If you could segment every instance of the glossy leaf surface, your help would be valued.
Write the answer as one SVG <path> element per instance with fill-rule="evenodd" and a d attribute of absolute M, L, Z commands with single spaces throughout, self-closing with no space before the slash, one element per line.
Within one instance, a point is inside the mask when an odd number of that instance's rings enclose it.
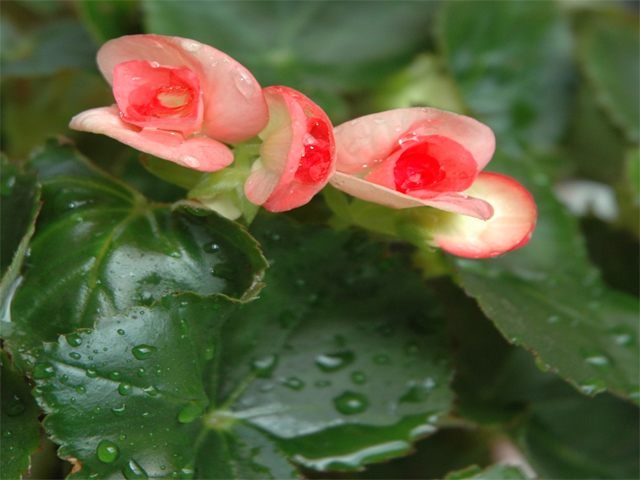
<path fill-rule="evenodd" d="M 477 466 L 472 466 L 459 471 L 449 473 L 445 478 L 445 480 L 463 480 L 467 479 L 488 480 L 525 480 L 527 477 L 518 467 L 510 465 L 497 464 L 486 468 L 482 468 Z"/>
<path fill-rule="evenodd" d="M 33 348 L 43 341 L 54 341 L 60 333 L 71 332 L 80 327 L 92 327 L 96 316 L 110 316 L 133 305 L 150 305 L 165 293 L 191 291 L 205 295 L 220 293 L 236 298 L 250 295 L 266 265 L 255 242 L 242 227 L 220 217 L 179 205 L 173 206 L 150 203 L 136 191 L 94 167 L 70 147 L 51 142 L 33 158 L 31 165 L 39 171 L 43 187 L 43 208 L 31 246 L 31 252 L 23 281 L 13 300 L 12 309 L 13 331 L 9 339 L 12 348 Z"/>
<path fill-rule="evenodd" d="M 30 456 L 40 448 L 40 425 L 38 418 L 41 412 L 30 392 L 30 387 L 24 377 L 15 371 L 7 354 L 3 350 L 0 355 L 1 374 L 2 378 L 0 423 L 1 427 L 0 455 L 2 459 L 0 466 L 0 476 L 5 479 L 22 478 L 23 474 L 27 472 L 30 464 Z"/>

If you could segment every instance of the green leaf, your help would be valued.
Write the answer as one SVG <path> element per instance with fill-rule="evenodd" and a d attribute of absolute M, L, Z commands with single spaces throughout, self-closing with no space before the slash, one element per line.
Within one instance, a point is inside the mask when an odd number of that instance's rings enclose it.
<path fill-rule="evenodd" d="M 0 464 L 0 477 L 7 479 L 21 478 L 30 467 L 30 456 L 40 448 L 40 425 L 38 418 L 41 412 L 31 394 L 29 385 L 24 377 L 14 370 L 7 354 L 1 350 L 0 355 L 0 361 L 2 381 L 1 398 L 1 424 L 2 440 L 0 444 L 0 452 L 2 460 Z"/>
<path fill-rule="evenodd" d="M 637 15 L 633 13 L 616 15 L 608 15 L 601 12 L 586 17 L 578 29 L 578 54 L 583 68 L 599 102 L 613 121 L 623 129 L 630 142 L 638 143 L 640 127 L 640 113 L 637 107 L 640 102 L 640 93 L 637 87 L 640 82 L 640 40 Z"/>
<path fill-rule="evenodd" d="M 194 422 L 208 406 L 208 399 L 203 387 L 202 374 L 205 362 L 213 355 L 213 340 L 223 322 L 238 302 L 221 295 L 202 297 L 190 292 L 178 295 L 169 295 L 149 307 L 133 307 L 124 314 L 98 319 L 94 330 L 83 330 L 60 337 L 56 343 L 49 343 L 36 353 L 32 376 L 38 383 L 34 393 L 48 414 L 43 425 L 55 441 L 61 444 L 59 457 L 77 459 L 83 468 L 71 478 L 85 478 L 96 474 L 101 478 L 123 475 L 127 478 L 193 478 L 199 422 Z"/>
<path fill-rule="evenodd" d="M 13 300 L 11 317 L 14 329 L 9 339 L 12 348 L 33 348 L 43 341 L 54 341 L 61 332 L 71 332 L 80 327 L 92 327 L 96 317 L 112 315 L 134 305 L 150 305 L 161 296 L 174 292 L 190 291 L 205 295 L 219 293 L 236 298 L 250 299 L 256 292 L 261 274 L 266 265 L 254 241 L 243 228 L 234 223 L 205 211 L 193 209 L 186 205 L 166 205 L 150 203 L 135 190 L 95 168 L 69 146 L 50 142 L 36 154 L 31 163 L 32 167 L 39 170 L 43 186 L 43 208 L 31 246 L 31 252 L 23 281 Z"/>
<path fill-rule="evenodd" d="M 640 420 L 638 408 L 607 394 L 591 398 L 576 396 L 533 406 L 520 437 L 520 441 L 534 469 L 543 478 L 584 478 L 625 479 L 636 478 L 640 475 L 638 452 L 640 448 L 638 425 Z"/>
<path fill-rule="evenodd" d="M 168 35 L 176 35 L 201 41 L 227 53 L 247 67 L 263 85 L 287 85 L 303 92 L 333 113 L 343 110 L 334 106 L 340 99 L 334 91 L 358 91 L 365 87 L 375 86 L 387 76 L 408 63 L 427 43 L 429 36 L 428 26 L 437 2 L 367 2 L 363 3 L 310 1 L 306 2 L 218 2 L 214 4 L 196 1 L 166 2 L 144 1 L 146 31 Z"/>
<path fill-rule="evenodd" d="M 455 1 L 445 3 L 438 27 L 440 43 L 459 86 L 463 98 L 471 113 L 494 130 L 501 144 L 513 150 L 518 148 L 514 143 L 543 149 L 552 145 L 563 133 L 570 99 L 572 42 L 567 20 L 555 3 L 518 1 L 498 2 Z"/>
<path fill-rule="evenodd" d="M 483 468 L 475 465 L 459 471 L 449 473 L 445 478 L 445 480 L 463 480 L 467 479 L 488 480 L 524 480 L 528 478 L 518 467 L 510 465 L 497 464 L 483 469 Z"/>
<path fill-rule="evenodd" d="M 414 440 L 436 430 L 434 423 L 449 410 L 453 398 L 448 385 L 451 373 L 447 348 L 437 303 L 416 275 L 410 273 L 401 259 L 386 256 L 381 246 L 358 234 L 338 234 L 323 228 L 293 226 L 283 218 L 259 216 L 250 229 L 263 247 L 270 266 L 265 281 L 267 285 L 259 300 L 243 307 L 224 327 L 219 351 L 219 373 L 211 377 L 219 407 L 206 415 L 206 422 L 213 428 L 208 435 L 215 435 L 217 423 L 226 426 L 228 434 L 233 436 L 237 425 L 254 428 L 267 433 L 294 461 L 312 469 L 356 469 L 363 464 L 409 453 Z"/>
<path fill-rule="evenodd" d="M 569 216 L 555 200 L 543 182 L 535 183 L 536 175 L 522 163 L 511 162 L 499 152 L 497 162 L 506 173 L 510 173 L 520 179 L 532 179 L 524 182 L 533 193 L 539 212 L 538 225 L 530 243 L 521 249 L 496 259 L 480 260 L 458 259 L 456 263 L 464 289 L 478 301 L 483 311 L 510 341 L 524 346 L 538 356 L 541 364 L 568 380 L 583 392 L 592 395 L 607 389 L 623 397 L 638 400 L 639 357 L 638 336 L 638 314 L 640 307 L 636 298 L 607 288 L 600 278 L 599 273 L 589 262 L 586 250 L 575 219 Z"/>

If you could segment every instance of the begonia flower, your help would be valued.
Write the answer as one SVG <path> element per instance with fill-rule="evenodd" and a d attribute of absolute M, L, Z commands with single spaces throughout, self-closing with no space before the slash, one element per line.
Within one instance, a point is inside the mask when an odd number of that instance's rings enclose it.
<path fill-rule="evenodd" d="M 493 208 L 494 213 L 491 219 L 485 221 L 468 216 L 445 212 L 437 214 L 437 223 L 431 230 L 434 244 L 449 253 L 468 258 L 482 258 L 493 257 L 521 247 L 528 243 L 535 228 L 537 216 L 537 209 L 531 193 L 513 178 L 501 174 L 486 172 L 481 172 L 467 193 L 476 196 L 489 203 Z"/>
<path fill-rule="evenodd" d="M 492 157 L 495 147 L 495 138 L 490 128 L 469 117 L 435 109 L 418 107 L 388 111 L 359 118 L 336 127 L 337 171 L 330 181 L 333 186 L 356 197 L 397 209 L 421 206 L 427 206 L 484 219 L 491 218 L 493 211 L 491 205 L 481 199 L 470 197 L 462 192 L 468 189 Z"/>
<path fill-rule="evenodd" d="M 245 185 L 245 194 L 250 201 L 267 209 L 275 212 L 288 210 L 305 204 L 327 184 L 335 169 L 335 143 L 332 125 L 329 119 L 322 109 L 304 95 L 291 88 L 280 86 L 274 86 L 263 89 L 269 110 L 269 122 L 266 127 L 259 135 L 263 142 L 260 148 L 260 156 L 254 163 Z"/>
<path fill-rule="evenodd" d="M 69 125 L 73 129 L 105 134 L 139 150 L 193 169 L 203 171 L 218 171 L 233 162 L 233 153 L 224 143 L 236 143 L 252 138 L 264 128 L 268 121 L 268 109 L 260 86 L 248 70 L 232 58 L 212 47 L 185 38 L 155 35 L 134 35 L 117 38 L 104 44 L 97 54 L 98 66 L 106 80 L 112 85 L 116 105 L 88 110 L 74 117 Z"/>

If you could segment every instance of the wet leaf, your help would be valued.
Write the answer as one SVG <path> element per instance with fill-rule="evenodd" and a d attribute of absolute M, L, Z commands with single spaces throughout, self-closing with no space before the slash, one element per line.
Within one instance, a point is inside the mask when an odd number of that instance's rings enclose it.
<path fill-rule="evenodd" d="M 510 173 L 523 181 L 533 194 L 539 209 L 538 225 L 530 243 L 522 249 L 507 254 L 500 258 L 484 260 L 456 260 L 464 289 L 476 299 L 485 313 L 511 342 L 524 346 L 538 356 L 539 363 L 568 380 L 585 394 L 593 395 L 607 389 L 617 395 L 638 401 L 639 356 L 638 335 L 638 314 L 640 307 L 636 298 L 608 288 L 602 281 L 598 270 L 590 264 L 584 242 L 578 228 L 577 221 L 566 213 L 554 199 L 541 177 L 522 164 L 512 161 L 499 152 L 497 163 L 506 173 Z"/>
<path fill-rule="evenodd" d="M 13 351 L 33 348 L 43 341 L 54 341 L 61 332 L 72 332 L 81 327 L 92 327 L 96 317 L 110 316 L 133 305 L 150 305 L 162 296 L 173 292 L 190 291 L 205 295 L 220 293 L 236 298 L 252 297 L 265 264 L 255 242 L 242 227 L 218 216 L 183 205 L 172 206 L 151 203 L 130 187 L 94 167 L 70 147 L 51 142 L 36 154 L 30 165 L 39 170 L 43 188 L 43 208 L 31 246 L 31 251 L 23 281 L 13 299 L 11 316 L 13 331 L 8 340 Z"/>
<path fill-rule="evenodd" d="M 483 468 L 474 465 L 459 471 L 449 473 L 445 478 L 445 480 L 463 480 L 467 479 L 490 480 L 524 480 L 528 478 L 518 467 L 510 465 L 498 464 Z"/>
<path fill-rule="evenodd" d="M 1 432 L 0 451 L 2 459 L 0 466 L 0 477 L 7 479 L 22 478 L 30 466 L 30 458 L 40 447 L 40 425 L 38 418 L 41 412 L 30 392 L 30 387 L 25 378 L 14 369 L 7 354 L 3 350 L 0 354 L 0 361 L 2 381 L 1 398 Z"/>

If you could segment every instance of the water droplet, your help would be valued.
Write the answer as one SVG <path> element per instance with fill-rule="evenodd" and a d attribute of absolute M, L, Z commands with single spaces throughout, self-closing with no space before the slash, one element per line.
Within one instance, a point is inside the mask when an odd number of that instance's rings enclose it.
<path fill-rule="evenodd" d="M 635 330 L 630 327 L 622 325 L 622 326 L 614 327 L 608 331 L 613 337 L 616 345 L 625 346 L 633 346 L 636 342 L 636 334 Z"/>
<path fill-rule="evenodd" d="M 139 377 L 143 377 L 147 375 L 146 369 L 142 368 L 139 368 L 137 372 L 137 376 Z"/>
<path fill-rule="evenodd" d="M 80 385 L 77 385 L 75 389 L 77 393 L 82 394 L 86 393 L 86 390 L 84 386 Z"/>
<path fill-rule="evenodd" d="M 603 353 L 595 349 L 589 348 L 582 348 L 581 352 L 585 361 L 590 365 L 598 369 L 598 370 L 607 371 L 611 368 L 611 360 Z"/>
<path fill-rule="evenodd" d="M 278 356 L 274 354 L 275 355 L 270 355 L 261 359 L 255 360 L 251 364 L 253 370 L 259 378 L 270 378 L 273 371 L 277 365 L 278 361 Z"/>
<path fill-rule="evenodd" d="M 12 435 L 12 431 L 8 430 L 7 430 L 3 432 L 3 437 L 8 438 Z"/>
<path fill-rule="evenodd" d="M 157 390 L 155 386 L 150 386 L 143 389 L 143 391 L 147 394 L 151 396 L 155 396 L 158 395 L 159 391 Z"/>
<path fill-rule="evenodd" d="M 380 365 L 386 365 L 390 363 L 390 361 L 389 357 L 385 354 L 378 354 L 373 357 L 373 360 L 375 364 Z"/>
<path fill-rule="evenodd" d="M 328 387 L 332 385 L 332 382 L 328 380 L 319 380 L 315 382 L 314 385 L 319 388 L 323 388 Z"/>
<path fill-rule="evenodd" d="M 603 392 L 607 389 L 605 382 L 601 378 L 595 377 L 591 377 L 579 383 L 580 389 L 585 393 L 589 395 L 594 395 Z"/>
<path fill-rule="evenodd" d="M 117 371 L 113 371 L 109 373 L 109 378 L 113 380 L 119 380 L 121 377 L 121 373 Z"/>
<path fill-rule="evenodd" d="M 122 472 L 124 476 L 127 480 L 148 480 L 148 474 L 134 459 L 130 459 L 128 463 L 123 467 Z"/>
<path fill-rule="evenodd" d="M 26 405 L 24 401 L 20 397 L 16 395 L 12 395 L 11 398 L 6 401 L 3 400 L 3 409 L 5 413 L 9 416 L 16 416 L 21 414 L 26 410 Z"/>
<path fill-rule="evenodd" d="M 189 155 L 181 155 L 178 160 L 178 162 L 189 168 L 193 168 L 194 169 L 199 168 L 201 164 L 200 160 L 193 156 Z"/>
<path fill-rule="evenodd" d="M 197 419 L 201 415 L 204 410 L 204 406 L 203 402 L 197 401 L 193 401 L 185 404 L 180 411 L 178 415 L 178 421 L 181 423 L 190 423 Z"/>
<path fill-rule="evenodd" d="M 53 377 L 55 374 L 55 370 L 54 366 L 50 363 L 43 363 L 36 366 L 33 371 L 32 378 L 37 379 L 44 379 Z"/>
<path fill-rule="evenodd" d="M 141 360 L 147 359 L 153 355 L 157 352 L 157 347 L 142 344 L 137 346 L 132 349 L 132 353 L 136 359 Z"/>
<path fill-rule="evenodd" d="M 117 334 L 122 336 L 126 334 L 125 330 L 121 329 L 118 329 L 117 332 Z"/>
<path fill-rule="evenodd" d="M 75 333 L 71 333 L 73 334 L 70 334 L 65 337 L 67 342 L 70 346 L 75 347 L 80 346 L 82 343 L 82 338 L 79 334 Z"/>
<path fill-rule="evenodd" d="M 70 354 L 69 352 L 69 357 L 75 360 L 79 360 L 81 359 L 81 355 L 79 353 L 75 352 L 71 352 Z"/>
<path fill-rule="evenodd" d="M 351 351 L 342 351 L 340 352 L 320 355 L 315 358 L 315 363 L 323 372 L 328 373 L 340 370 L 351 364 L 355 361 L 355 354 Z"/>
<path fill-rule="evenodd" d="M 282 380 L 282 384 L 292 389 L 297 391 L 302 389 L 305 385 L 304 381 L 296 377 L 289 377 L 289 378 Z"/>
<path fill-rule="evenodd" d="M 93 409 L 93 412 L 97 414 L 101 412 L 101 407 L 97 406 Z"/>
<path fill-rule="evenodd" d="M 90 378 L 94 378 L 98 375 L 96 370 L 92 368 L 90 368 L 86 370 L 86 376 Z"/>
<path fill-rule="evenodd" d="M 111 408 L 112 413 L 117 414 L 115 415 L 121 416 L 125 414 L 126 406 L 125 404 L 119 405 L 121 406 Z"/>
<path fill-rule="evenodd" d="M 108 440 L 102 440 L 99 444 L 97 448 L 97 455 L 100 461 L 104 463 L 112 463 L 118 458 L 120 453 L 119 449 L 116 444 Z"/>
<path fill-rule="evenodd" d="M 345 391 L 343 394 L 333 399 L 334 404 L 337 410 L 341 413 L 347 415 L 355 414 L 364 412 L 368 407 L 369 403 L 367 398 L 365 395 L 358 393 L 349 391 Z"/>
<path fill-rule="evenodd" d="M 155 61 L 151 62 L 150 61 L 150 66 L 153 68 L 157 68 L 161 65 L 157 62 Z"/>
<path fill-rule="evenodd" d="M 374 121 L 376 124 L 380 124 L 380 125 L 385 123 L 385 119 L 379 118 L 375 118 Z"/>
<path fill-rule="evenodd" d="M 190 466 L 185 466 L 187 467 L 182 468 L 179 473 L 179 478 L 182 480 L 191 480 L 195 478 L 195 470 L 194 468 Z"/>
<path fill-rule="evenodd" d="M 121 383 L 118 388 L 118 391 L 120 395 L 124 396 L 128 395 L 132 393 L 132 385 L 128 383 Z"/>
<path fill-rule="evenodd" d="M 235 84 L 240 93 L 246 97 L 250 96 L 254 93 L 255 89 L 255 84 L 252 80 L 251 76 L 242 68 L 238 67 L 236 70 L 236 75 L 234 79 L 235 80 Z"/>
<path fill-rule="evenodd" d="M 198 42 L 192 40 L 184 39 L 180 41 L 181 48 L 182 47 L 185 51 L 192 52 L 196 52 L 200 50 L 202 45 Z"/>
<path fill-rule="evenodd" d="M 365 383 L 366 383 L 367 379 L 365 373 L 361 371 L 356 371 L 351 374 L 351 380 L 356 384 L 361 385 Z"/>

